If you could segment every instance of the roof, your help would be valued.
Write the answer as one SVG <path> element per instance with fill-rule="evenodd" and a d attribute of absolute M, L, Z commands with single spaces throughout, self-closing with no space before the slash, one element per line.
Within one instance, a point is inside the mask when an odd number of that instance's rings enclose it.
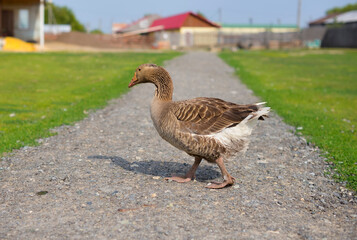
<path fill-rule="evenodd" d="M 215 24 L 203 17 L 192 12 L 187 12 L 180 14 L 164 18 L 161 18 L 154 21 L 150 27 L 154 27 L 161 26 L 163 27 L 163 30 L 177 29 L 182 27 L 187 17 L 190 15 L 194 16 L 202 21 L 206 22 L 207 23 L 213 27 L 219 27 L 219 25 Z"/>
<path fill-rule="evenodd" d="M 120 30 L 126 27 L 128 25 L 125 23 L 112 23 L 112 31 L 113 31 L 115 32 Z"/>
<path fill-rule="evenodd" d="M 136 31 L 148 28 L 152 23 L 154 20 L 160 18 L 160 16 L 155 14 L 151 15 L 149 15 L 141 18 L 136 21 L 117 31 L 117 33 L 122 32 L 129 32 Z"/>
<path fill-rule="evenodd" d="M 340 23 L 344 23 L 357 22 L 357 10 L 353 10 L 355 11 L 351 11 L 340 14 L 333 19 L 329 19 L 325 22 L 328 23 L 333 23 L 335 22 Z"/>
<path fill-rule="evenodd" d="M 221 27 L 224 28 L 297 28 L 297 25 L 293 24 L 222 24 Z"/>
<path fill-rule="evenodd" d="M 309 22 L 309 25 L 318 25 L 325 24 L 326 20 L 331 19 L 335 17 L 341 13 L 332 13 L 334 14 L 330 14 L 321 18 L 317 19 L 313 21 Z"/>

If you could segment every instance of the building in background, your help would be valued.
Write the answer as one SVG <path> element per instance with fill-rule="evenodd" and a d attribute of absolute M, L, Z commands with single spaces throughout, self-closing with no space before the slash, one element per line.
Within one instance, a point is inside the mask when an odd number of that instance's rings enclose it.
<path fill-rule="evenodd" d="M 42 48 L 44 45 L 44 4 L 45 0 L 0 0 L 0 37 L 13 37 L 29 42 L 34 42 L 39 43 Z"/>
<path fill-rule="evenodd" d="M 156 47 L 161 48 L 173 48 L 182 47 L 213 46 L 217 44 L 218 28 L 219 30 L 220 26 L 210 21 L 204 17 L 200 15 L 196 14 L 192 12 L 185 12 L 185 13 L 158 19 L 153 22 L 150 28 L 158 28 L 150 34 L 155 34 L 155 43 Z"/>
<path fill-rule="evenodd" d="M 150 27 L 153 22 L 157 19 L 161 18 L 159 15 L 155 14 L 150 14 L 152 15 L 147 15 L 132 23 L 127 25 L 116 32 L 117 34 L 126 36 L 138 34 L 147 33 L 151 31 Z"/>
<path fill-rule="evenodd" d="M 117 33 L 121 31 L 119 30 L 121 30 L 127 26 L 129 24 L 123 23 L 112 23 L 112 34 L 116 34 Z"/>
<path fill-rule="evenodd" d="M 322 26 L 327 26 L 335 24 L 345 25 L 346 24 L 356 24 L 357 22 L 357 10 L 353 11 L 351 11 L 343 13 L 337 13 L 331 14 L 315 20 L 309 22 L 309 27 Z"/>
<path fill-rule="evenodd" d="M 64 33 L 68 33 L 72 31 L 71 25 L 69 24 L 45 24 L 44 26 L 44 30 L 45 34 L 55 34 L 53 35 Z"/>
<path fill-rule="evenodd" d="M 297 25 L 291 24 L 290 25 L 286 24 L 222 24 L 220 31 L 224 34 L 250 34 L 266 32 L 267 31 L 275 33 L 279 33 L 296 32 L 298 31 Z"/>

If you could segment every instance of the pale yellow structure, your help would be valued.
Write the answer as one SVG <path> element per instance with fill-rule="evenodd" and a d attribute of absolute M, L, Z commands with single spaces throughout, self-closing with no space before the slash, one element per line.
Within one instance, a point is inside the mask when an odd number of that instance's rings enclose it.
<path fill-rule="evenodd" d="M 295 25 L 237 25 L 228 25 L 222 24 L 221 28 L 209 27 L 181 27 L 178 32 L 180 33 L 179 38 L 179 46 L 183 46 L 187 47 L 192 46 L 213 46 L 217 45 L 219 40 L 219 36 L 226 35 L 236 35 L 253 34 L 267 32 L 280 33 L 297 32 L 298 30 Z"/>
<path fill-rule="evenodd" d="M 295 25 L 265 25 L 261 24 L 257 25 L 252 25 L 246 24 L 248 25 L 242 24 L 223 24 L 220 29 L 220 32 L 224 34 L 233 34 L 237 35 L 244 34 L 250 34 L 266 32 L 267 31 L 276 33 L 280 33 L 297 32 L 298 30 L 297 26 Z"/>

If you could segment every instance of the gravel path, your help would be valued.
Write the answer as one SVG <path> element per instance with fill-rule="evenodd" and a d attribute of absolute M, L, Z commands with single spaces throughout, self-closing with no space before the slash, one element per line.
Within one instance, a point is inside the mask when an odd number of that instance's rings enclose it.
<path fill-rule="evenodd" d="M 236 186 L 219 190 L 209 190 L 203 187 L 213 179 L 220 180 L 220 172 L 217 166 L 202 162 L 197 174 L 197 181 L 185 184 L 166 182 L 163 178 L 174 173 L 184 173 L 193 162 L 193 158 L 174 148 L 159 137 L 152 125 L 148 109 L 155 88 L 150 85 L 139 85 L 121 98 L 113 101 L 104 109 L 92 114 L 86 119 L 72 126 L 64 126 L 57 129 L 58 135 L 41 141 L 41 145 L 37 147 L 25 147 L 4 158 L 0 163 L 0 239 L 201 239 L 357 239 L 357 200 L 343 186 L 324 176 L 325 163 L 315 148 L 307 145 L 305 141 L 292 133 L 293 129 L 285 124 L 275 115 L 258 125 L 251 138 L 250 148 L 245 155 L 227 163 L 227 169 L 237 180 Z M 260 101 L 233 76 L 233 71 L 214 54 L 203 52 L 193 52 L 167 62 L 166 68 L 172 75 L 175 87 L 175 99 L 183 99 L 201 96 L 212 96 L 239 103 L 247 103 Z"/>

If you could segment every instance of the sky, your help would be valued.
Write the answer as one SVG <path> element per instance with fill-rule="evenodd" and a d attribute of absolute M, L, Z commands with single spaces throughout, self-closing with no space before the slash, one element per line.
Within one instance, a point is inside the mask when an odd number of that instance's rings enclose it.
<path fill-rule="evenodd" d="M 298 0 L 197 0 L 107 0 L 51 0 L 57 5 L 66 6 L 72 9 L 79 21 L 91 30 L 99 28 L 106 33 L 111 33 L 111 23 L 130 23 L 142 17 L 147 14 L 158 14 L 164 17 L 186 12 L 186 11 L 201 12 L 205 17 L 214 22 L 231 23 L 249 23 L 251 20 L 253 24 L 297 24 L 297 18 Z M 308 22 L 321 17 L 325 15 L 326 10 L 338 6 L 343 6 L 350 3 L 357 3 L 357 1 L 347 0 L 301 0 L 301 14 L 300 27 L 306 27 Z"/>

